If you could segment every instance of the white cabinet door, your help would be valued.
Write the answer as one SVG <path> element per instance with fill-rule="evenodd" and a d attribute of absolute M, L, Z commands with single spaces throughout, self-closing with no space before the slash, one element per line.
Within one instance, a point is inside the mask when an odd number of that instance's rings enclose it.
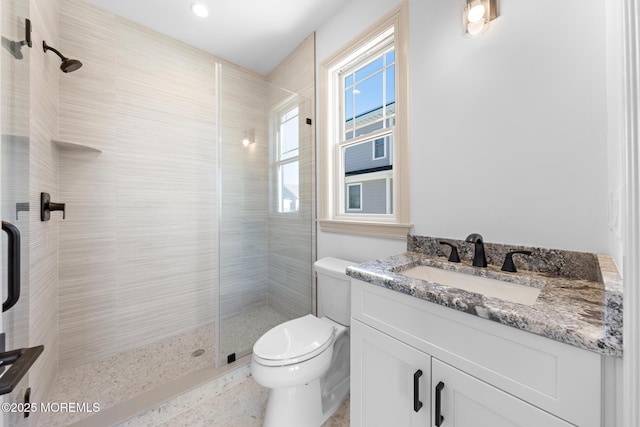
<path fill-rule="evenodd" d="M 430 418 L 430 371 L 431 357 L 352 318 L 351 331 L 351 426 L 360 427 L 381 427 L 428 426 Z"/>
<path fill-rule="evenodd" d="M 432 404 L 433 416 L 430 425 L 445 427 L 476 427 L 480 426 L 503 427 L 568 427 L 572 425 L 546 412 L 508 394 L 490 385 L 444 363 L 436 359 L 432 359 Z M 437 423 L 438 410 L 440 411 L 441 423 Z M 438 393 L 437 389 L 439 383 L 441 388 Z"/>

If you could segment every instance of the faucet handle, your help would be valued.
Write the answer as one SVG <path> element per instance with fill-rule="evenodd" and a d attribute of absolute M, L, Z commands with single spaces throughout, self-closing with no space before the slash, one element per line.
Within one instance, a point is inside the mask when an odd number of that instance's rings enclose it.
<path fill-rule="evenodd" d="M 520 250 L 516 251 L 508 252 L 505 257 L 505 260 L 503 264 L 501 269 L 502 271 L 513 272 L 517 272 L 516 268 L 513 261 L 513 255 L 516 254 L 531 255 L 531 251 L 523 250 Z"/>
<path fill-rule="evenodd" d="M 444 241 L 440 241 L 439 243 L 443 245 L 446 245 L 451 247 L 451 251 L 450 255 L 448 259 L 449 262 L 459 263 L 461 261 L 460 260 L 457 248 L 454 244 Z"/>

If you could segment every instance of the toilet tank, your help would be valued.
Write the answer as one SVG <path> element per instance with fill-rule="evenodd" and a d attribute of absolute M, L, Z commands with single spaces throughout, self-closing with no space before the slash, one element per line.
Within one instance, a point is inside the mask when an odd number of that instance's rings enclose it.
<path fill-rule="evenodd" d="M 319 260 L 314 263 L 317 276 L 317 285 L 318 317 L 325 316 L 334 321 L 343 325 L 350 325 L 350 277 L 346 275 L 345 271 L 347 267 L 358 263 L 340 259 L 327 257 Z"/>

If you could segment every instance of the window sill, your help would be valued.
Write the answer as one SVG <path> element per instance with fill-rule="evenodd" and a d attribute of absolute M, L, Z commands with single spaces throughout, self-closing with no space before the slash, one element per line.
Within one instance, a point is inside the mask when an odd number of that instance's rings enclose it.
<path fill-rule="evenodd" d="M 401 239 L 406 239 L 408 234 L 413 225 L 412 223 L 394 223 L 372 222 L 351 221 L 339 220 L 319 219 L 317 221 L 320 227 L 323 232 L 332 232 L 339 233 L 363 235 L 379 237 Z"/>

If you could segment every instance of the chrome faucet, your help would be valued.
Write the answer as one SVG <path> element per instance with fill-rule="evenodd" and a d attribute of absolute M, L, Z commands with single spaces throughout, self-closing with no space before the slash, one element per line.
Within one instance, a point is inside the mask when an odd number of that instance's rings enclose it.
<path fill-rule="evenodd" d="M 472 233 L 464 240 L 467 242 L 471 242 L 475 244 L 475 249 L 473 261 L 473 266 L 480 267 L 487 267 L 487 262 L 484 248 L 483 239 L 481 235 L 476 233 Z"/>

